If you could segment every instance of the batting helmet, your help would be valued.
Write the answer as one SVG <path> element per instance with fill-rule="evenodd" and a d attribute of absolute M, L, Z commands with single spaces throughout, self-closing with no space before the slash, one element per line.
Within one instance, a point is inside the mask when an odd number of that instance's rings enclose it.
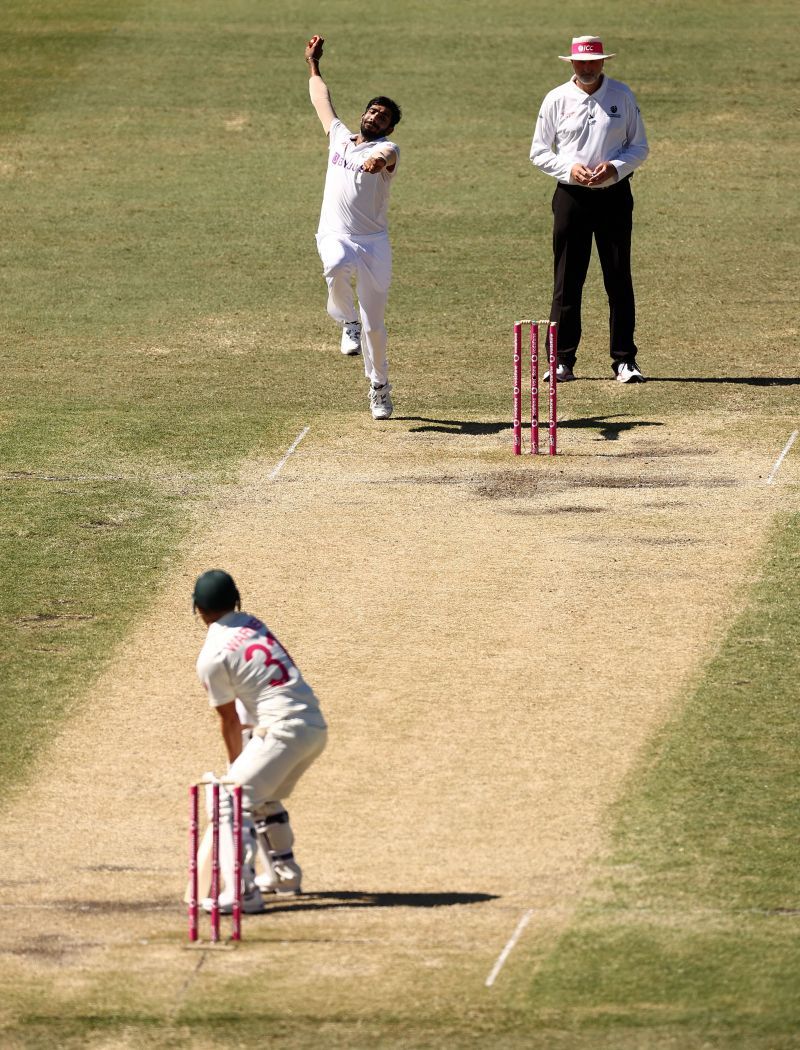
<path fill-rule="evenodd" d="M 197 607 L 210 612 L 227 611 L 231 609 L 240 607 L 240 594 L 232 577 L 223 570 L 213 569 L 205 572 L 198 577 L 195 584 L 193 594 L 193 612 Z"/>

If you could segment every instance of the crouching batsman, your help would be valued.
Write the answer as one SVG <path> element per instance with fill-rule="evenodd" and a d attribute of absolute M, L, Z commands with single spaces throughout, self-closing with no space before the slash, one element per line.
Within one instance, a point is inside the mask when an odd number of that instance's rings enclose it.
<path fill-rule="evenodd" d="M 240 594 L 232 577 L 222 570 L 208 570 L 196 580 L 193 595 L 193 607 L 207 627 L 207 636 L 197 661 L 197 674 L 218 714 L 229 763 L 228 777 L 243 786 L 243 910 L 249 914 L 263 910 L 263 893 L 295 894 L 301 891 L 302 872 L 293 854 L 294 834 L 283 801 L 291 794 L 301 776 L 321 754 L 326 745 L 327 729 L 317 698 L 290 656 L 264 623 L 241 610 Z M 226 889 L 220 896 L 220 912 L 231 913 L 233 901 L 233 845 L 231 796 L 224 790 L 220 792 L 220 866 Z M 256 857 L 264 871 L 256 875 Z M 202 906 L 210 911 L 211 900 L 205 899 Z"/>

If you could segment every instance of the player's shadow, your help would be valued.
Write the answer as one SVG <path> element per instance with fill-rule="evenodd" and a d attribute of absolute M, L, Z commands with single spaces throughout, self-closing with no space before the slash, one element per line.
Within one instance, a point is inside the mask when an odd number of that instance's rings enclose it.
<path fill-rule="evenodd" d="M 305 893 L 295 898 L 264 897 L 269 914 L 285 911 L 317 911 L 346 908 L 385 908 L 402 907 L 423 909 L 459 905 L 479 904 L 498 899 L 498 895 L 483 893 L 470 893 L 450 892 L 430 893 L 418 892 L 414 893 L 388 892 L 329 891 L 317 893 Z"/>
<path fill-rule="evenodd" d="M 498 434 L 511 427 L 508 422 L 484 422 L 442 419 L 408 416 L 395 416 L 396 420 L 401 422 L 420 423 L 425 425 L 409 427 L 409 432 L 414 433 L 434 432 L 458 435 L 483 436 Z"/>
<path fill-rule="evenodd" d="M 717 376 L 658 376 L 648 375 L 647 385 L 659 383 L 676 383 L 726 385 L 745 385 L 759 387 L 787 387 L 800 385 L 800 377 L 740 376 L 735 377 Z M 580 376 L 580 382 L 608 382 L 608 376 Z"/>
<path fill-rule="evenodd" d="M 663 422 L 634 419 L 618 415 L 587 417 L 559 421 L 559 429 L 587 430 L 597 430 L 599 440 L 613 441 L 618 440 L 621 435 L 640 428 L 665 426 Z M 541 424 L 545 429 L 547 424 Z"/>
<path fill-rule="evenodd" d="M 693 377 L 685 377 L 648 377 L 648 383 L 682 383 L 746 385 L 760 387 L 787 387 L 800 385 L 800 377 L 777 377 L 761 376 L 739 377 Z"/>
<path fill-rule="evenodd" d="M 457 435 L 484 436 L 495 435 L 512 429 L 509 421 L 497 422 L 482 422 L 414 417 L 395 417 L 400 421 L 420 423 L 424 425 L 409 427 L 409 433 L 440 433 Z M 632 419 L 622 415 L 586 417 L 559 421 L 559 430 L 574 429 L 597 429 L 599 439 L 609 441 L 619 440 L 620 435 L 642 427 L 653 427 L 664 426 L 662 422 Z M 543 419 L 540 423 L 540 430 L 544 435 L 547 431 L 547 421 Z"/>

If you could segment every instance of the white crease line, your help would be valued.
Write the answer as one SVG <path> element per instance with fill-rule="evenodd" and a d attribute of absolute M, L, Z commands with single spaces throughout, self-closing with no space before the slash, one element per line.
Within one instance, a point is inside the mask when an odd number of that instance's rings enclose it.
<path fill-rule="evenodd" d="M 780 468 L 784 459 L 790 450 L 792 445 L 798 436 L 799 431 L 795 430 L 791 435 L 786 445 L 777 460 L 770 474 L 766 480 L 766 484 L 772 484 L 778 471 Z"/>
<path fill-rule="evenodd" d="M 192 984 L 196 978 L 206 959 L 208 953 L 201 950 L 200 957 L 196 966 L 189 972 L 174 1001 L 170 1015 L 173 1022 L 178 1014 Z"/>
<path fill-rule="evenodd" d="M 96 913 L 98 904 L 100 908 L 116 906 L 124 907 L 129 902 L 121 901 L 109 901 L 97 901 L 97 905 L 89 903 L 77 905 L 73 902 L 45 902 L 0 904 L 0 911 L 43 910 L 51 910 L 63 912 L 91 912 Z M 176 911 L 175 903 L 158 903 L 154 902 L 141 910 L 146 912 L 161 911 Z"/>
<path fill-rule="evenodd" d="M 510 953 L 516 944 L 534 912 L 534 909 L 529 909 L 521 918 L 513 934 L 502 951 L 495 964 L 485 983 L 485 987 L 491 987 L 507 959 Z"/>
<path fill-rule="evenodd" d="M 282 469 L 285 464 L 311 428 L 307 425 L 300 434 L 296 438 L 283 457 L 269 475 L 269 480 L 274 480 Z"/>

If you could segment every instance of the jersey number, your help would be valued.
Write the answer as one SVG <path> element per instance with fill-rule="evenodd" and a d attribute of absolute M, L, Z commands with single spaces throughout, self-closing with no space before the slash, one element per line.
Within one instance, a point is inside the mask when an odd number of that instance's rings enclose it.
<path fill-rule="evenodd" d="M 250 662 L 253 658 L 254 654 L 259 651 L 264 653 L 264 669 L 269 672 L 271 668 L 277 669 L 273 673 L 273 679 L 270 684 L 272 686 L 280 686 L 288 682 L 290 677 L 289 673 L 285 665 L 280 661 L 275 659 L 267 644 L 256 643 L 249 646 L 245 651 L 245 661 Z"/>

